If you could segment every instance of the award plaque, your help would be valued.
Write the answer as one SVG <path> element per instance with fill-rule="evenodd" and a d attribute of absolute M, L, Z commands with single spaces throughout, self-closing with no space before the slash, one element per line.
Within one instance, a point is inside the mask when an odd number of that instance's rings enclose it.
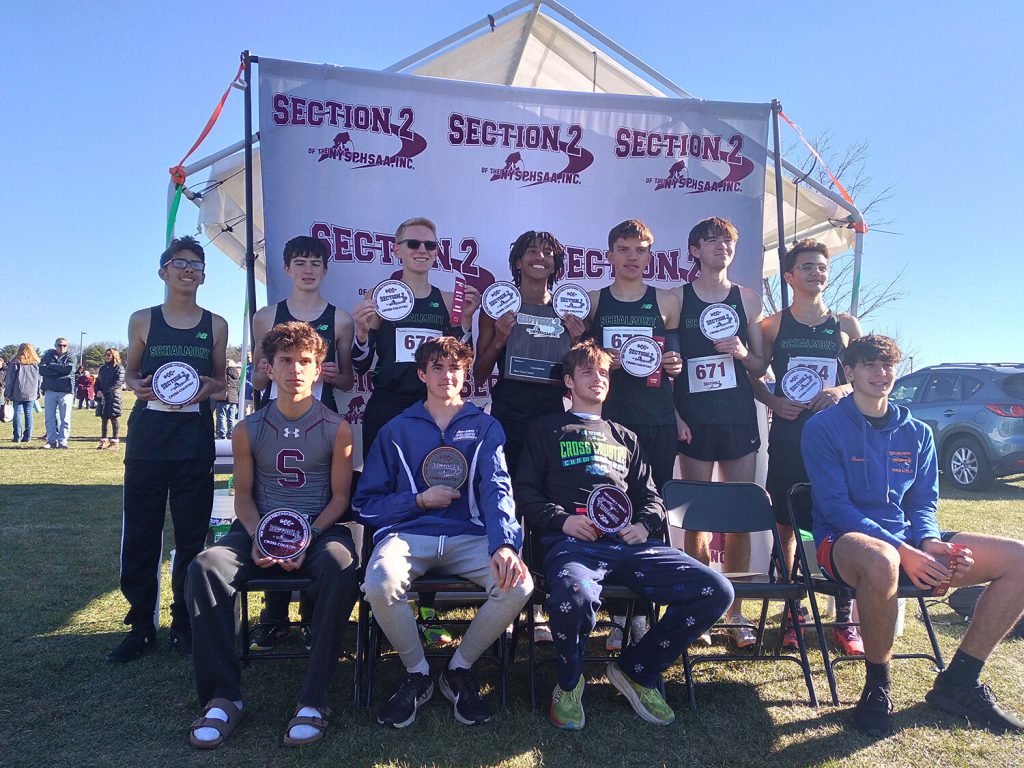
<path fill-rule="evenodd" d="M 306 517 L 290 509 L 281 508 L 271 511 L 262 517 L 257 528 L 255 540 L 261 553 L 268 557 L 280 560 L 286 560 L 299 556 L 311 542 L 312 536 L 311 529 Z"/>
<path fill-rule="evenodd" d="M 970 554 L 969 550 L 965 545 L 952 543 L 948 563 L 949 577 L 944 581 L 935 586 L 931 594 L 932 597 L 943 597 L 947 592 L 957 571 L 958 555 L 966 550 Z"/>
<path fill-rule="evenodd" d="M 590 493 L 587 500 L 586 513 L 597 529 L 605 534 L 616 534 L 631 523 L 632 507 L 631 502 L 625 492 L 612 485 L 604 485 L 594 488 Z"/>
<path fill-rule="evenodd" d="M 462 322 L 462 318 L 465 299 L 466 280 L 461 277 L 456 277 L 452 297 L 452 306 L 450 314 L 450 318 L 452 325 L 460 325 Z"/>
<path fill-rule="evenodd" d="M 739 313 L 730 306 L 722 303 L 716 303 L 708 306 L 703 310 L 699 318 L 699 327 L 704 336 L 711 341 L 721 340 L 737 334 L 740 324 Z"/>
<path fill-rule="evenodd" d="M 496 320 L 508 312 L 518 312 L 522 304 L 521 294 L 513 283 L 505 281 L 496 281 L 486 288 L 482 295 L 482 307 L 488 316 Z"/>
<path fill-rule="evenodd" d="M 172 361 L 159 366 L 152 376 L 152 388 L 155 396 L 165 405 L 173 407 L 180 407 L 196 396 L 201 386 L 200 377 L 197 371 L 191 366 L 182 362 Z"/>
<path fill-rule="evenodd" d="M 591 301 L 588 293 L 576 284 L 568 283 L 557 288 L 552 295 L 552 305 L 556 314 L 561 317 L 567 314 L 585 319 L 589 316 L 591 309 Z"/>
<path fill-rule="evenodd" d="M 395 322 L 403 319 L 411 313 L 415 302 L 415 296 L 411 288 L 400 280 L 385 280 L 376 286 L 371 295 L 371 300 L 379 316 L 385 320 Z"/>
<path fill-rule="evenodd" d="M 466 482 L 469 472 L 467 460 L 459 450 L 450 446 L 441 446 L 429 452 L 424 460 L 421 471 L 422 476 L 428 487 L 443 485 L 457 490 Z"/>
<path fill-rule="evenodd" d="M 821 376 L 815 369 L 805 366 L 795 366 L 786 372 L 779 383 L 780 390 L 786 398 L 802 403 L 808 403 L 816 397 L 823 389 L 823 382 Z"/>
<path fill-rule="evenodd" d="M 620 346 L 620 364 L 623 370 L 635 377 L 646 378 L 660 369 L 662 359 L 661 347 L 654 338 L 643 336 L 633 336 Z"/>

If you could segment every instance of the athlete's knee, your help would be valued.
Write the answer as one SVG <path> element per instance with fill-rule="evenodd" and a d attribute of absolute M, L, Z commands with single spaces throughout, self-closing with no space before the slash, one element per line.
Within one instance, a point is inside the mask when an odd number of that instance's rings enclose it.
<path fill-rule="evenodd" d="M 534 588 L 534 583 L 529 573 L 527 573 L 524 579 L 517 584 L 506 591 L 496 584 L 490 589 L 489 596 L 493 599 L 498 599 L 511 604 L 518 603 L 520 608 L 526 604 L 533 592 Z"/>
<path fill-rule="evenodd" d="M 896 588 L 899 580 L 900 566 L 899 550 L 883 542 L 879 541 L 871 545 L 854 548 L 846 548 L 833 554 L 841 576 L 859 589 L 865 589 L 874 592 L 889 592 Z"/>
<path fill-rule="evenodd" d="M 728 579 L 719 572 L 707 567 L 699 567 L 700 578 L 694 579 L 694 586 L 703 602 L 707 605 L 708 611 L 720 615 L 724 614 L 735 599 L 735 591 Z"/>
<path fill-rule="evenodd" d="M 367 600 L 373 605 L 377 603 L 390 605 L 406 599 L 406 588 L 399 574 L 392 568 L 388 568 L 386 562 L 376 558 L 367 569 L 362 587 Z"/>

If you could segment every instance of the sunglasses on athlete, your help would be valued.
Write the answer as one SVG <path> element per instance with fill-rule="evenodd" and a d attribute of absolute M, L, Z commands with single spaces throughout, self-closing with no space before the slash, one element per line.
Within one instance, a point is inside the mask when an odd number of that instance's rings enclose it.
<path fill-rule="evenodd" d="M 189 260 L 181 258 L 173 258 L 165 262 L 164 266 L 170 265 L 177 269 L 183 269 L 187 266 L 192 268 L 193 271 L 200 272 L 204 272 L 205 268 L 205 264 L 203 261 L 195 260 Z"/>
<path fill-rule="evenodd" d="M 436 250 L 438 246 L 438 242 L 433 240 L 405 239 L 398 241 L 398 244 L 406 244 L 411 250 L 418 250 L 422 245 L 425 250 L 430 251 Z"/>

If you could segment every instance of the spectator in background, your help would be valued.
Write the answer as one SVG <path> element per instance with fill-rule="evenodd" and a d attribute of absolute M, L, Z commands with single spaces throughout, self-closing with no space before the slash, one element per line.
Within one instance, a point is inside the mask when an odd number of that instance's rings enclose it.
<path fill-rule="evenodd" d="M 78 409 L 93 407 L 95 378 L 87 369 L 80 365 L 76 370 L 75 387 L 75 397 Z"/>
<path fill-rule="evenodd" d="M 44 448 L 69 448 L 68 442 L 70 435 L 74 363 L 68 352 L 68 341 L 60 336 L 55 342 L 55 348 L 45 352 L 39 364 L 39 370 L 42 377 L 42 388 L 44 399 L 46 430 L 46 442 Z"/>
<path fill-rule="evenodd" d="M 15 407 L 13 423 L 13 442 L 30 443 L 33 425 L 33 404 L 38 397 L 40 386 L 39 357 L 32 345 L 28 343 L 22 343 L 12 361 L 5 369 L 4 400 L 13 402 Z"/>
<path fill-rule="evenodd" d="M 99 370 L 95 385 L 95 392 L 97 399 L 96 411 L 101 420 L 101 439 L 96 449 L 119 449 L 119 420 L 122 414 L 122 388 L 125 378 L 125 371 L 118 350 L 109 347 L 105 352 L 105 363 Z M 108 440 L 108 424 L 111 430 Z"/>
<path fill-rule="evenodd" d="M 7 366 L 6 359 L 0 355 L 0 391 L 2 391 L 5 385 L 7 370 Z"/>
<path fill-rule="evenodd" d="M 216 439 L 228 439 L 232 437 L 233 428 L 238 418 L 238 403 L 241 368 L 239 364 L 233 360 L 228 360 L 226 366 L 226 377 L 227 385 L 222 395 L 223 399 L 219 399 L 216 403 Z"/>

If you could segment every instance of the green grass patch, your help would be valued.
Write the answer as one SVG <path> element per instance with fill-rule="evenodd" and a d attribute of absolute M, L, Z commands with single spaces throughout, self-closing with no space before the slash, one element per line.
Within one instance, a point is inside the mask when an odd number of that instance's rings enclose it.
<path fill-rule="evenodd" d="M 0 764 L 7 766 L 332 766 L 730 766 L 1011 766 L 1024 758 L 1024 737 L 999 737 L 966 728 L 922 703 L 934 675 L 924 661 L 895 662 L 896 735 L 880 742 L 864 738 L 846 729 L 847 706 L 810 709 L 797 665 L 711 665 L 696 670 L 698 712 L 688 712 L 680 667 L 667 676 L 668 698 L 679 716 L 671 728 L 643 724 L 603 678 L 603 667 L 589 667 L 585 700 L 588 726 L 579 734 L 560 733 L 547 723 L 547 703 L 553 681 L 553 666 L 541 667 L 541 711 L 530 712 L 524 652 L 512 670 L 511 706 L 487 726 L 470 729 L 457 724 L 439 692 L 412 728 L 396 732 L 378 727 L 372 713 L 351 707 L 352 668 L 341 663 L 331 689 L 334 712 L 325 742 L 313 749 L 291 750 L 278 746 L 301 680 L 303 662 L 258 662 L 243 672 L 248 715 L 230 742 L 212 755 L 193 751 L 187 745 L 187 724 L 198 714 L 190 667 L 164 647 L 129 665 L 108 665 L 103 655 L 121 639 L 126 605 L 117 588 L 121 514 L 122 452 L 96 450 L 100 420 L 85 411 L 74 411 L 70 451 L 43 451 L 0 442 L 0 537 L 4 549 L 0 564 L 0 697 Z M 1016 476 L 985 495 L 951 494 L 939 504 L 942 527 L 1018 536 L 1024 531 L 1024 476 Z M 985 677 L 1001 699 L 1020 714 L 1024 680 L 1024 642 L 1001 643 L 986 668 Z M 947 660 L 965 630 L 947 606 L 939 604 L 932 611 Z M 914 606 L 908 606 L 906 635 L 898 641 L 898 649 L 924 648 L 928 642 Z M 838 670 L 840 693 L 848 703 L 859 694 L 864 669 L 849 663 Z M 375 701 L 386 697 L 401 674 L 394 663 L 381 665 Z M 811 642 L 816 688 L 822 702 L 829 698 L 815 642 Z M 496 707 L 495 674 L 481 663 L 478 673 Z M 165 643 L 170 579 L 165 571 L 161 641 Z M 779 611 L 773 610 L 769 640 L 774 640 Z"/>

